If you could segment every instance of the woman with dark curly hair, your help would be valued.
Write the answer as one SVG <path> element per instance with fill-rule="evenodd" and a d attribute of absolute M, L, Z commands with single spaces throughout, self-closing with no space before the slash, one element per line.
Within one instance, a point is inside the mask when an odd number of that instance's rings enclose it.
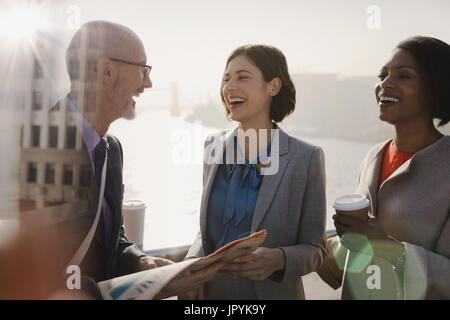
<path fill-rule="evenodd" d="M 450 45 L 435 38 L 416 36 L 401 42 L 394 51 L 390 59 L 381 69 L 375 91 L 381 120 L 393 125 L 393 138 L 372 148 L 362 162 L 357 192 L 366 194 L 371 203 L 371 216 L 366 223 L 353 218 L 337 215 L 333 216 L 337 232 L 341 237 L 341 244 L 349 250 L 345 266 L 342 299 L 450 299 L 450 137 L 439 132 L 433 120 L 441 127 L 450 121 Z"/>
<path fill-rule="evenodd" d="M 232 132 L 222 132 L 208 137 L 205 144 L 204 186 L 201 203 L 199 235 L 187 254 L 187 258 L 208 255 L 227 243 L 259 230 L 267 229 L 267 237 L 258 249 L 251 254 L 243 256 L 224 266 L 221 270 L 229 278 L 210 281 L 204 285 L 204 298 L 209 299 L 305 299 L 301 276 L 317 270 L 325 259 L 326 253 L 324 234 L 326 205 L 325 198 L 325 180 L 324 157 L 321 148 L 305 143 L 286 134 L 277 124 L 295 109 L 295 88 L 289 76 L 286 60 L 282 52 L 274 47 L 263 45 L 247 45 L 238 48 L 228 57 L 221 87 L 221 96 L 228 118 L 238 122 L 240 126 Z"/>

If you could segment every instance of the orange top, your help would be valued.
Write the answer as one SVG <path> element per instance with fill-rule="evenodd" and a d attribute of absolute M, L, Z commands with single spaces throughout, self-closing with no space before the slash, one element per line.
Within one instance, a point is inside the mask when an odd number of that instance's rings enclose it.
<path fill-rule="evenodd" d="M 379 188 L 383 182 L 392 174 L 403 164 L 411 158 L 414 154 L 401 152 L 395 149 L 393 139 L 385 148 L 383 156 L 383 160 L 379 182 Z"/>

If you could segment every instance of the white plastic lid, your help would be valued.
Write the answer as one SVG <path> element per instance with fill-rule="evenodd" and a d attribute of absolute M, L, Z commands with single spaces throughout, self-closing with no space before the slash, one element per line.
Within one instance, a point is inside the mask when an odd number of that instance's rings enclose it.
<path fill-rule="evenodd" d="M 138 210 L 145 209 L 146 207 L 144 202 L 140 200 L 130 200 L 123 202 L 122 207 L 126 209 L 127 210 Z"/>
<path fill-rule="evenodd" d="M 335 209 L 345 211 L 349 211 L 358 210 L 369 207 L 370 203 L 366 196 L 363 194 L 347 194 L 349 195 L 344 195 L 337 198 L 334 203 L 333 206 Z"/>

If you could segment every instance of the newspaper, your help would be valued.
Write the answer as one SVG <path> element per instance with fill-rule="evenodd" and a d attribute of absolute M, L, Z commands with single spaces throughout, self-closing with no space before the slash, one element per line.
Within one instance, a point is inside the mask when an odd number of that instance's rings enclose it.
<path fill-rule="evenodd" d="M 196 271 L 204 268 L 216 262 L 222 261 L 230 263 L 237 257 L 251 253 L 265 240 L 267 234 L 266 230 L 262 230 L 247 237 L 235 240 L 220 248 L 213 253 L 205 257 L 195 258 L 189 259 L 184 261 L 161 267 L 143 271 L 104 281 L 98 283 L 99 288 L 102 295 L 105 300 L 147 300 L 151 299 L 174 278 L 188 268 L 192 271 Z"/>

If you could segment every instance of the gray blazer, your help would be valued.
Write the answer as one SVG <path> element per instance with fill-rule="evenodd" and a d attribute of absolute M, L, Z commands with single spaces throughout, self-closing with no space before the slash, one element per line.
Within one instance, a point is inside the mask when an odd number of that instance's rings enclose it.
<path fill-rule="evenodd" d="M 276 126 L 279 131 L 279 166 L 276 174 L 264 176 L 260 189 L 253 216 L 251 232 L 267 229 L 267 238 L 260 246 L 271 248 L 280 248 L 284 251 L 286 259 L 284 274 L 277 279 L 272 277 L 263 281 L 252 281 L 244 279 L 231 279 L 210 281 L 205 286 L 205 298 L 210 299 L 305 299 L 301 276 L 317 270 L 326 259 L 326 243 L 324 234 L 326 211 L 324 154 L 321 148 L 311 145 L 289 136 Z M 208 137 L 205 144 L 204 185 L 201 201 L 200 218 L 200 232 L 185 258 L 205 256 L 203 249 L 206 245 L 207 209 L 211 190 L 219 164 L 209 161 L 214 149 L 220 142 L 226 147 L 232 145 L 234 132 L 226 136 L 225 131 Z"/>
<path fill-rule="evenodd" d="M 376 257 L 367 264 L 379 266 L 381 271 L 380 288 L 368 289 L 367 282 L 372 273 L 365 269 L 360 273 L 345 273 L 342 295 L 342 299 L 450 299 L 450 136 L 444 136 L 436 142 L 417 152 L 391 175 L 378 189 L 378 184 L 383 156 L 383 150 L 389 141 L 381 143 L 370 150 L 362 163 L 357 191 L 365 194 L 370 198 L 372 214 L 377 217 L 387 233 L 405 244 L 405 263 L 403 280 L 398 278 L 391 265 L 386 260 Z"/>

